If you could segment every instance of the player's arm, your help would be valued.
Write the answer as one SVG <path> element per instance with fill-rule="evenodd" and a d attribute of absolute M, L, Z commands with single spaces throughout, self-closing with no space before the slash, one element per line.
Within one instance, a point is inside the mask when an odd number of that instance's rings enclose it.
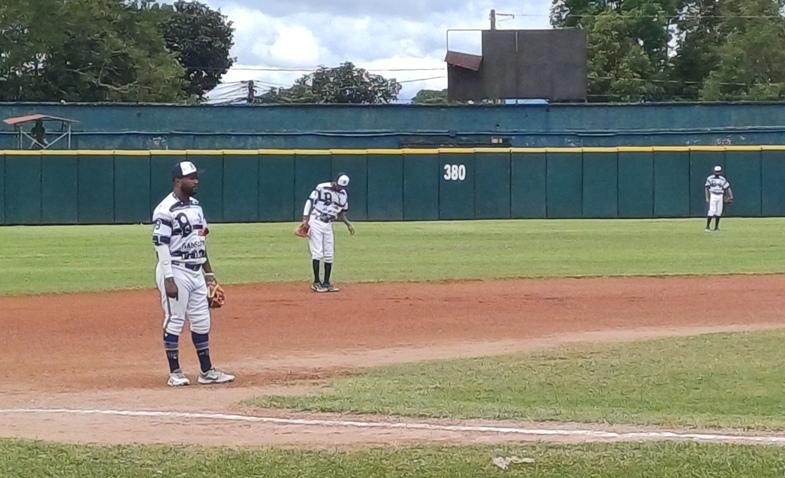
<path fill-rule="evenodd" d="M 346 213 L 346 210 L 342 210 L 338 215 L 338 219 L 346 225 L 348 229 L 350 234 L 352 235 L 356 234 L 353 226 Z"/>
<path fill-rule="evenodd" d="M 729 184 L 728 184 L 726 188 L 726 192 L 729 201 L 733 201 L 734 200 L 734 196 L 731 188 Z"/>
<path fill-rule="evenodd" d="M 167 297 L 177 299 L 179 291 L 175 282 L 172 267 L 170 250 L 169 245 L 171 241 L 172 225 L 171 219 L 164 216 L 155 216 L 153 219 L 153 232 L 152 239 L 158 260 L 158 264 L 164 275 L 164 284 Z"/>
<path fill-rule="evenodd" d="M 705 193 L 705 201 L 708 203 L 710 200 L 710 196 L 709 187 L 707 184 L 704 189 Z"/>
<path fill-rule="evenodd" d="M 313 190 L 306 201 L 304 206 L 302 222 L 303 224 L 307 224 L 309 218 L 312 210 L 316 201 L 318 197 L 318 190 Z"/>
<path fill-rule="evenodd" d="M 205 279 L 208 284 L 217 282 L 216 278 L 209 260 L 209 256 L 205 256 L 206 261 L 204 262 L 202 266 Z"/>

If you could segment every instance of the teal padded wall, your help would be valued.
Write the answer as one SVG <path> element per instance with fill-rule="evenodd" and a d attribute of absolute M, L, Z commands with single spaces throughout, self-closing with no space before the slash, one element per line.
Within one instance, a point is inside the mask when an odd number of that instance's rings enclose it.
<path fill-rule="evenodd" d="M 136 223 L 149 222 L 151 218 L 151 190 L 150 186 L 151 176 L 151 160 L 149 154 L 144 155 L 115 155 L 114 160 L 114 196 L 115 200 L 114 223 Z"/>
<path fill-rule="evenodd" d="M 256 221 L 259 216 L 259 170 L 260 156 L 253 154 L 233 155 L 224 155 L 222 184 L 221 188 L 223 192 L 223 220 L 227 222 L 237 222 Z M 214 220 L 211 216 L 207 220 Z"/>
<path fill-rule="evenodd" d="M 477 153 L 474 160 L 475 176 L 475 218 L 480 219 L 509 218 L 511 213 L 511 159 L 509 153 L 491 153 Z"/>
<path fill-rule="evenodd" d="M 101 224 L 110 219 L 114 222 L 115 208 L 114 196 L 115 190 L 114 184 L 115 178 L 113 155 L 79 155 L 78 160 L 78 223 L 83 224 Z"/>
<path fill-rule="evenodd" d="M 762 169 L 762 214 L 765 216 L 780 216 L 785 215 L 785 180 L 785 151 L 763 151 L 761 163 Z"/>
<path fill-rule="evenodd" d="M 620 151 L 618 155 L 619 207 L 619 216 L 631 218 L 638 217 L 651 217 L 653 213 L 654 192 L 653 181 L 654 176 L 653 169 L 653 152 L 628 152 Z"/>
<path fill-rule="evenodd" d="M 510 182 L 511 194 L 511 218 L 544 218 L 547 214 L 547 191 L 546 187 L 547 163 L 546 154 L 542 152 L 534 153 L 525 153 L 513 152 L 511 156 L 511 178 Z"/>
<path fill-rule="evenodd" d="M 468 217 L 475 218 L 474 166 L 474 153 L 444 153 L 440 155 L 439 178 L 439 219 L 463 219 Z"/>
<path fill-rule="evenodd" d="M 78 161 L 78 156 L 55 156 L 41 156 L 41 222 L 45 224 L 74 224 L 78 222 Z"/>
<path fill-rule="evenodd" d="M 350 175 L 350 218 L 357 220 L 446 220 L 508 218 L 594 218 L 699 217 L 705 215 L 704 183 L 714 164 L 723 164 L 737 199 L 726 211 L 729 216 L 785 216 L 785 146 L 768 147 L 558 148 L 486 148 L 378 150 L 118 151 L 98 151 L 2 153 L 0 160 L 0 224 L 100 224 L 149 222 L 152 210 L 172 189 L 171 168 L 184 158 L 195 162 L 201 174 L 198 197 L 210 222 L 299 221 L 304 202 L 317 183 L 331 181 L 339 171 Z"/>
<path fill-rule="evenodd" d="M 582 160 L 580 152 L 549 153 L 547 155 L 546 189 L 547 195 L 547 218 L 576 218 L 582 216 Z"/>
<path fill-rule="evenodd" d="M 295 183 L 295 156 L 290 154 L 280 154 L 268 155 L 259 155 L 257 212 L 257 220 L 261 221 L 300 220 L 302 216 L 302 207 L 310 191 L 304 192 L 302 196 L 295 198 L 294 187 Z M 303 188 L 313 187 L 307 185 Z"/>
<path fill-rule="evenodd" d="M 397 221 L 403 219 L 403 156 L 399 154 L 381 154 L 373 155 L 369 154 L 367 164 L 367 188 L 370 193 L 367 198 L 368 220 L 392 220 Z M 354 195 L 353 191 L 350 199 L 353 199 Z"/>
<path fill-rule="evenodd" d="M 404 210 L 404 220 L 439 220 L 439 185 L 443 173 L 440 167 L 440 159 L 438 154 L 405 154 L 403 168 Z"/>
<path fill-rule="evenodd" d="M 690 215 L 690 175 L 689 152 L 683 151 L 668 151 L 655 154 L 653 158 L 654 178 L 654 217 L 686 217 Z"/>
<path fill-rule="evenodd" d="M 0 225 L 5 223 L 5 156 L 0 155 Z"/>
<path fill-rule="evenodd" d="M 732 216 L 761 216 L 761 156 L 759 151 L 725 151 L 725 160 L 726 175 L 734 195 L 734 202 L 725 208 L 725 214 Z"/>
<path fill-rule="evenodd" d="M 21 155 L 7 154 L 5 160 L 5 219 L 7 224 L 41 224 L 41 165 L 42 157 L 38 155 Z"/>
<path fill-rule="evenodd" d="M 618 164 L 616 152 L 583 152 L 583 186 L 582 199 L 583 211 L 582 216 L 588 218 L 612 218 L 618 216 Z"/>

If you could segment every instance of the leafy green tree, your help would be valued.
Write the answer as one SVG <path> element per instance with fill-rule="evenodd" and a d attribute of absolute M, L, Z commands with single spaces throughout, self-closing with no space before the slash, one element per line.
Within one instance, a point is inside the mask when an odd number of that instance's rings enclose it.
<path fill-rule="evenodd" d="M 710 72 L 716 69 L 719 64 L 719 49 L 725 39 L 721 31 L 722 21 L 719 2 L 715 0 L 685 0 L 682 5 L 679 18 L 676 23 L 676 29 L 678 33 L 674 38 L 676 45 L 667 87 L 669 96 L 676 99 L 697 100 L 703 83 Z"/>
<path fill-rule="evenodd" d="M 184 98 L 181 79 L 184 73 L 175 55 L 167 51 L 163 37 L 154 21 L 144 21 L 133 7 L 118 0 L 3 0 L 0 10 L 0 75 L 0 99 L 20 101 L 176 101 Z"/>
<path fill-rule="evenodd" d="M 174 10 L 163 23 L 163 30 L 167 48 L 178 55 L 179 62 L 185 69 L 186 93 L 199 98 L 219 84 L 221 78 L 235 62 L 229 53 L 233 45 L 233 32 L 232 23 L 222 14 L 201 3 L 179 0 L 174 3 Z"/>
<path fill-rule="evenodd" d="M 707 76 L 700 93 L 701 100 L 771 100 L 785 98 L 785 48 L 785 21 L 780 13 L 782 6 L 777 2 L 769 0 L 725 0 L 721 10 L 725 20 L 720 27 L 721 34 L 727 39 L 717 50 L 718 64 Z"/>
<path fill-rule="evenodd" d="M 615 1 L 593 0 L 553 0 L 551 11 L 551 23 L 556 27 L 578 27 L 587 30 L 588 52 L 587 78 L 590 101 L 637 101 L 662 99 L 665 91 L 662 86 L 669 67 L 669 45 L 672 25 L 675 21 L 677 7 L 676 0 L 623 0 Z"/>
<path fill-rule="evenodd" d="M 658 68 L 664 68 L 667 62 L 668 50 L 668 45 L 671 38 L 671 28 L 677 16 L 678 0 L 553 0 L 551 10 L 551 24 L 557 28 L 579 27 L 587 30 L 591 29 L 598 16 L 607 13 L 618 13 L 625 21 L 625 35 L 640 45 L 654 66 Z"/>
<path fill-rule="evenodd" d="M 628 35 L 626 20 L 619 13 L 605 12 L 598 15 L 588 33 L 588 69 L 587 74 L 589 98 L 593 101 L 641 101 L 659 98 L 662 93 L 662 87 L 650 80 L 656 75 L 653 65 L 641 46 Z"/>
<path fill-rule="evenodd" d="M 260 103 L 343 103 L 368 104 L 389 103 L 396 100 L 402 86 L 394 79 L 386 79 L 380 75 L 370 74 L 365 69 L 357 68 L 350 62 L 344 62 L 340 66 L 332 68 L 321 67 L 315 71 L 296 80 L 293 86 L 289 88 L 274 88 L 254 100 Z"/>
<path fill-rule="evenodd" d="M 447 89 L 437 90 L 432 90 L 424 89 L 419 91 L 412 99 L 412 104 L 429 105 L 444 105 L 448 104 L 448 93 Z"/>

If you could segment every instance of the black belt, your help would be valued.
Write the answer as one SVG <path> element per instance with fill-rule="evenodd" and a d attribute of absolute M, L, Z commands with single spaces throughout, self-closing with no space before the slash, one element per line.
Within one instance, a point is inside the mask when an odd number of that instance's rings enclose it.
<path fill-rule="evenodd" d="M 330 223 L 335 219 L 328 215 L 324 214 L 319 214 L 321 215 L 315 215 L 314 217 L 321 222 Z"/>
<path fill-rule="evenodd" d="M 196 264 L 188 263 L 177 261 L 172 261 L 172 265 L 176 265 L 181 266 L 193 271 L 197 271 L 201 270 L 202 266 L 202 264 Z"/>

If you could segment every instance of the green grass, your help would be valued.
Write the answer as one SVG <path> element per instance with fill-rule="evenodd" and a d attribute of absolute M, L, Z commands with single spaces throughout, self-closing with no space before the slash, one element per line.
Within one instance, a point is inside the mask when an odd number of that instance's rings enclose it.
<path fill-rule="evenodd" d="M 191 447 L 137 446 L 107 447 L 64 445 L 25 441 L 0 440 L 0 476 L 17 477 L 148 477 L 155 476 L 178 477 L 297 477 L 301 478 L 360 477 L 473 477 L 498 476 L 521 477 L 735 477 L 781 477 L 785 472 L 785 454 L 781 447 L 674 443 L 629 443 L 609 444 L 458 447 L 378 448 L 347 452 L 336 451 L 211 449 Z M 514 456 L 532 458 L 536 463 L 512 465 L 504 472 L 490 463 L 495 456 Z"/>
<path fill-rule="evenodd" d="M 357 223 L 358 235 L 351 239 L 341 225 L 337 225 L 337 263 L 334 277 L 341 282 L 370 281 L 415 281 L 460 278 L 754 273 L 782 272 L 781 235 L 785 219 L 725 219 L 721 234 L 704 234 L 702 220 L 540 220 L 384 223 Z M 17 294 L 153 287 L 155 262 L 149 226 L 116 226 L 0 227 L 0 294 Z M 293 236 L 294 223 L 267 224 L 218 224 L 211 226 L 210 254 L 219 278 L 228 283 L 307 280 L 311 274 L 306 242 Z"/>
<path fill-rule="evenodd" d="M 785 340 L 785 330 L 749 333 L 718 334 L 611 345 L 582 345 L 532 354 L 430 362 L 367 369 L 356 375 L 332 379 L 321 391 L 306 396 L 260 397 L 251 402 L 256 405 L 311 410 L 439 417 L 490 418 L 694 426 L 785 429 Z"/>

